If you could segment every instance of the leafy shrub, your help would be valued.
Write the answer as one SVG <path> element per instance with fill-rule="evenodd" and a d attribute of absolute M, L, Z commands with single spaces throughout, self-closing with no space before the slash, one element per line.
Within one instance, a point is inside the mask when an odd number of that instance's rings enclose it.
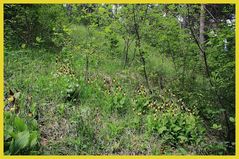
<path fill-rule="evenodd" d="M 228 144 L 227 142 L 213 142 L 211 143 L 206 145 L 204 148 L 207 153 L 212 154 L 212 153 L 215 154 L 220 155 L 224 155 L 227 150 Z"/>
<path fill-rule="evenodd" d="M 149 110 L 148 105 L 149 105 L 151 101 L 151 97 L 147 95 L 147 88 L 146 88 L 141 84 L 138 89 L 135 90 L 135 94 L 136 94 L 134 99 L 133 100 L 133 111 L 136 111 L 138 114 L 139 115 L 148 113 Z"/>
<path fill-rule="evenodd" d="M 109 108 L 111 112 L 117 111 L 116 112 L 121 115 L 122 115 L 126 113 L 129 107 L 130 103 L 130 101 L 128 97 L 124 92 L 121 87 L 122 86 L 117 86 L 119 87 L 115 87 L 115 90 L 112 95 L 111 93 L 109 105 L 110 106 Z"/>
<path fill-rule="evenodd" d="M 199 117 L 195 116 L 190 113 L 186 113 L 179 111 L 175 111 L 175 109 L 168 109 L 167 111 L 163 113 L 159 113 L 155 116 L 156 115 L 149 114 L 147 117 L 147 127 L 149 132 L 152 133 L 156 133 L 161 136 L 165 143 L 170 143 L 174 145 L 181 144 L 199 144 L 203 141 L 204 133 L 204 129 L 200 122 Z"/>
<path fill-rule="evenodd" d="M 5 154 L 10 155 L 20 155 L 33 154 L 37 154 L 38 146 L 39 133 L 38 132 L 37 124 L 36 120 L 32 119 L 28 121 L 28 124 L 22 119 L 14 114 L 13 114 L 9 112 L 5 112 L 4 119 L 5 119 L 4 128 L 4 150 Z"/>
<path fill-rule="evenodd" d="M 124 125 L 123 127 L 122 123 L 117 123 L 111 122 L 113 123 L 108 123 L 108 126 L 107 124 L 109 131 L 111 140 L 112 139 L 116 137 L 119 137 L 120 133 L 121 135 L 124 129 Z"/>
<path fill-rule="evenodd" d="M 5 12 L 9 14 L 7 17 L 6 30 L 13 30 L 8 33 L 5 33 L 5 36 L 9 43 L 19 46 L 34 46 L 39 46 L 39 41 L 46 47 L 51 47 L 54 45 L 61 48 L 65 41 L 64 36 L 66 36 L 67 32 L 66 28 L 63 24 L 67 24 L 66 11 L 62 5 L 34 5 L 30 4 L 26 5 L 9 5 L 11 4 L 5 6 Z M 19 27 L 15 27 L 17 24 Z M 14 39 L 8 37 L 14 37 Z"/>
<path fill-rule="evenodd" d="M 66 94 L 65 98 L 67 101 L 71 101 L 75 102 L 80 101 L 80 88 L 79 84 L 70 84 L 66 90 Z"/>
<path fill-rule="evenodd" d="M 71 30 L 65 26 L 61 26 L 61 28 L 55 28 L 54 26 L 53 31 L 55 33 L 53 33 L 51 41 L 52 41 L 54 45 L 58 48 L 62 48 L 61 49 L 68 44 L 69 44 L 70 40 L 69 37 Z"/>
<path fill-rule="evenodd" d="M 116 50 L 119 46 L 119 41 L 116 33 L 112 31 L 110 27 L 106 27 L 104 31 L 105 35 L 105 37 L 109 42 L 110 46 L 109 46 L 111 50 L 115 51 L 115 48 Z"/>

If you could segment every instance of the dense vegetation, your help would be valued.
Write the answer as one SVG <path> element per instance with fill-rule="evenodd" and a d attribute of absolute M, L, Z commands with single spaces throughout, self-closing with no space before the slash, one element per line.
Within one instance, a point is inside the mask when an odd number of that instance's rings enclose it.
<path fill-rule="evenodd" d="M 159 155 L 172 154 L 209 155 L 235 154 L 235 12 L 235 6 L 227 4 L 220 5 L 204 4 L 199 5 L 159 4 L 129 5 L 95 4 L 21 5 L 5 4 L 4 9 L 4 91 L 5 101 L 4 124 L 4 154 L 18 155 L 27 154 L 54 154 L 75 155 L 90 154 L 95 155 L 102 154 Z"/>

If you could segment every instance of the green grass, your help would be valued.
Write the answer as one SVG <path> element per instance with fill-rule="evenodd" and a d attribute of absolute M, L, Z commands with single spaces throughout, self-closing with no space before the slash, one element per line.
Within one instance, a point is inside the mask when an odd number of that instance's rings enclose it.
<path fill-rule="evenodd" d="M 91 47 L 85 46 L 84 39 L 88 35 L 85 28 L 81 26 L 72 26 L 73 30 L 71 37 L 73 42 L 73 46 L 64 47 L 61 52 L 51 52 L 44 49 L 34 49 L 28 48 L 22 49 L 5 49 L 4 69 L 5 87 L 5 97 L 9 96 L 9 89 L 15 92 L 20 92 L 20 97 L 16 101 L 16 106 L 20 108 L 17 113 L 21 118 L 28 119 L 36 119 L 39 130 L 38 149 L 38 154 L 60 155 L 107 154 L 152 155 L 185 154 L 208 154 L 208 148 L 213 145 L 214 140 L 210 142 L 205 134 L 203 125 L 197 114 L 192 112 L 198 112 L 195 110 L 189 110 L 179 97 L 175 96 L 174 92 L 166 87 L 172 84 L 173 77 L 177 76 L 172 59 L 159 54 L 155 49 L 145 45 L 152 56 L 147 56 L 150 65 L 146 65 L 149 73 L 150 83 L 154 88 L 154 93 L 150 95 L 145 85 L 145 81 L 142 72 L 142 67 L 139 59 L 135 59 L 130 67 L 123 68 L 123 42 L 121 38 L 119 41 L 119 48 L 110 50 L 103 42 L 104 35 L 100 34 L 95 34 L 96 38 L 92 41 Z M 165 87 L 162 91 L 157 82 L 154 83 L 155 74 L 165 77 Z M 89 80 L 85 81 L 85 61 L 87 53 L 91 53 L 89 56 Z M 132 60 L 134 52 L 134 42 L 129 51 L 130 60 Z M 187 119 L 190 119 L 191 124 L 188 124 Z M 223 147 L 218 148 L 223 152 Z"/>

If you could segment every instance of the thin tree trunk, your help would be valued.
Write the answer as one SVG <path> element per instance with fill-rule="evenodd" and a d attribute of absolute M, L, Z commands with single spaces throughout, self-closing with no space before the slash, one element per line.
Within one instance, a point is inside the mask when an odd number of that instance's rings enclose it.
<path fill-rule="evenodd" d="M 130 41 L 128 37 L 126 37 L 125 40 L 124 55 L 125 53 L 124 67 L 125 69 L 128 64 L 129 58 L 128 57 L 129 43 Z"/>
<path fill-rule="evenodd" d="M 204 60 L 206 56 L 205 52 L 205 48 L 204 44 L 205 40 L 205 5 L 203 4 L 201 4 L 200 11 L 200 20 L 199 35 L 199 42 L 201 46 L 202 50 L 201 48 L 200 53 L 201 60 L 202 62 L 200 66 L 201 66 L 202 69 L 203 67 L 203 63 L 205 63 Z M 208 77 L 209 75 L 208 66 L 206 65 L 204 66 L 206 66 L 205 71 L 205 73 Z M 204 78 L 203 81 L 204 83 Z M 202 70 L 204 70 L 203 68 Z"/>
<path fill-rule="evenodd" d="M 132 63 L 133 63 L 136 56 L 137 47 L 136 43 L 137 43 L 135 39 L 135 45 L 133 53 L 133 56 L 131 61 L 129 65 L 130 67 Z"/>
<path fill-rule="evenodd" d="M 163 80 L 163 78 L 161 74 L 158 79 L 159 83 L 159 84 L 161 91 L 164 89 Z"/>
<path fill-rule="evenodd" d="M 203 59 L 204 54 L 202 50 L 206 50 L 205 49 L 204 45 L 205 37 L 204 38 L 205 30 L 205 8 L 204 10 L 205 6 L 204 4 L 201 4 L 200 17 L 200 21 L 199 36 L 199 42 L 202 48 L 202 49 L 201 51 L 200 49 L 200 54 Z"/>
<path fill-rule="evenodd" d="M 124 44 L 125 42 L 123 50 L 123 54 L 125 57 L 126 48 L 126 41 L 124 37 Z M 124 68 L 125 66 L 125 58 L 124 59 Z"/>
<path fill-rule="evenodd" d="M 25 40 L 28 46 L 30 43 L 30 25 L 27 14 L 26 13 L 25 11 L 25 20 L 27 32 L 26 33 L 26 40 Z"/>
<path fill-rule="evenodd" d="M 141 61 L 143 66 L 143 70 L 144 76 L 146 83 L 148 89 L 151 94 L 152 92 L 150 88 L 148 77 L 146 69 L 146 65 L 145 58 L 143 54 L 143 52 L 141 48 L 141 40 L 139 32 L 139 26 L 136 21 L 136 17 L 135 8 L 133 5 L 133 16 L 134 26 L 136 37 L 136 45 L 138 48 Z"/>
<path fill-rule="evenodd" d="M 88 82 L 89 78 L 88 79 L 89 69 L 89 59 L 88 55 L 89 57 L 88 53 L 86 56 L 86 60 L 85 71 L 85 81 Z"/>

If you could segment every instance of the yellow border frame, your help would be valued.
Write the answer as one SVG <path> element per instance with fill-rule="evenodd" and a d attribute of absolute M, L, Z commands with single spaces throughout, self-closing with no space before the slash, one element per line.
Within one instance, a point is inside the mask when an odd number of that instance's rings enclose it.
<path fill-rule="evenodd" d="M 3 41 L 4 43 L 3 26 L 3 16 L 4 18 L 3 9 L 3 5 L 9 3 L 37 3 L 35 4 L 49 3 L 53 4 L 54 3 L 108 3 L 176 3 L 180 4 L 185 3 L 198 4 L 203 3 L 210 4 L 208 3 L 217 4 L 222 4 L 228 3 L 236 5 L 236 48 L 235 61 L 239 60 L 239 4 L 239 0 L 119 0 L 121 1 L 113 0 L 67 0 L 10 0 L 2 0 L 0 3 L 0 61 L 0 109 L 0 133 L 0 148 L 0 158 L 7 159 L 15 159 L 17 158 L 22 159 L 24 158 L 33 159 L 37 158 L 42 159 L 47 159 L 51 158 L 56 159 L 70 158 L 72 159 L 76 158 L 93 159 L 117 159 L 121 158 L 130 159 L 139 159 L 143 158 L 152 159 L 234 159 L 239 158 L 239 147 L 237 143 L 236 146 L 236 151 L 235 155 L 231 156 L 217 156 L 213 155 L 207 156 L 90 156 L 92 155 L 84 156 L 54 156 L 56 155 L 50 156 L 4 156 L 3 127 L 3 106 L 4 108 L 3 99 L 3 88 L 4 84 L 3 80 L 4 54 L 4 48 Z M 236 62 L 236 115 L 235 113 L 236 123 L 236 143 L 239 141 L 239 136 L 238 132 L 239 128 L 239 118 L 237 114 L 239 114 L 238 104 L 239 92 L 239 86 L 237 83 L 239 80 L 239 76 L 237 73 L 239 65 L 239 62 Z"/>

